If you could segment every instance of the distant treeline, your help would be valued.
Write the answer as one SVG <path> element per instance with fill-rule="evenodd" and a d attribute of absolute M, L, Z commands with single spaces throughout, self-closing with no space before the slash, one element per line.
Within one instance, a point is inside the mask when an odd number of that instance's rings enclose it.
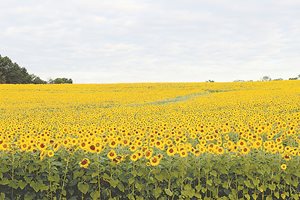
<path fill-rule="evenodd" d="M 0 84 L 48 84 L 46 83 L 53 84 L 61 84 L 66 83 L 71 84 L 73 83 L 72 79 L 66 78 L 59 78 L 51 79 L 48 81 L 42 80 L 40 77 L 33 74 L 29 74 L 26 68 L 22 67 L 20 67 L 17 63 L 13 63 L 11 59 L 7 56 L 3 57 L 0 54 Z"/>
<path fill-rule="evenodd" d="M 263 76 L 260 81 L 280 81 L 284 80 L 283 78 L 279 78 L 273 79 L 271 77 L 267 76 Z M 289 78 L 286 80 L 300 80 L 300 73 L 298 76 Z M 236 80 L 233 82 L 251 82 L 254 80 L 243 81 L 245 80 Z"/>

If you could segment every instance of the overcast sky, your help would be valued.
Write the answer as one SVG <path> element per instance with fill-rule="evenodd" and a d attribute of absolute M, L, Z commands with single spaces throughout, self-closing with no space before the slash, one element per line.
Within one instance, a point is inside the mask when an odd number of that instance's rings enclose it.
<path fill-rule="evenodd" d="M 247 80 L 251 79 L 256 80 L 267 74 L 273 78 L 287 78 L 297 76 L 300 72 L 300 0 L 226 0 L 148 0 L 45 0 L 0 0 L 0 55 L 9 57 L 23 67 L 44 79 L 59 77 L 70 77 L 77 83 L 143 82 L 196 81 L 204 81 L 211 79 L 218 81 L 232 81 L 238 79 Z"/>

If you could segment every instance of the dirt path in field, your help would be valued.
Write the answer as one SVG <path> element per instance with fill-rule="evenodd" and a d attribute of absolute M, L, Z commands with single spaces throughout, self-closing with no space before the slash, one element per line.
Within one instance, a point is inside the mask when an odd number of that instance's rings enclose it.
<path fill-rule="evenodd" d="M 172 98 L 165 99 L 157 101 L 146 103 L 148 105 L 161 105 L 165 104 L 178 102 L 185 101 L 190 100 L 188 99 L 194 98 L 200 96 L 208 95 L 210 93 L 208 92 L 202 92 L 198 93 L 194 93 L 182 96 L 179 96 Z"/>
<path fill-rule="evenodd" d="M 180 102 L 189 100 L 196 97 L 208 95 L 212 93 L 228 92 L 233 90 L 208 90 L 204 91 L 195 93 L 187 94 L 188 95 L 178 96 L 173 98 L 169 98 L 156 101 L 144 103 L 142 104 L 132 104 L 129 106 L 135 106 L 152 105 L 162 105 L 172 103 Z"/>

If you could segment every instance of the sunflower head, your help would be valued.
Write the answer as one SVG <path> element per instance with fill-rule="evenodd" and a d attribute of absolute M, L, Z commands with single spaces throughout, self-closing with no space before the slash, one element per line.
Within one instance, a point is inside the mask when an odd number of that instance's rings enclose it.
<path fill-rule="evenodd" d="M 47 150 L 47 156 L 49 157 L 53 157 L 54 155 L 54 154 L 53 150 L 49 150 L 48 152 Z"/>
<path fill-rule="evenodd" d="M 117 157 L 117 154 L 116 153 L 113 149 L 109 151 L 107 155 L 109 159 L 113 160 L 113 159 Z"/>
<path fill-rule="evenodd" d="M 286 164 L 282 164 L 281 167 L 282 170 L 286 170 L 287 166 Z"/>
<path fill-rule="evenodd" d="M 80 163 L 79 162 L 81 168 L 87 168 L 89 166 L 90 162 L 91 161 L 87 158 L 85 158 L 81 160 Z"/>

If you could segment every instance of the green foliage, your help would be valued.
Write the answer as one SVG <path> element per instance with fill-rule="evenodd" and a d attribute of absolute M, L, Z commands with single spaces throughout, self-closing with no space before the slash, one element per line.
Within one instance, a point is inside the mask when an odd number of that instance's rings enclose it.
<path fill-rule="evenodd" d="M 31 83 L 36 84 L 45 84 L 48 82 L 43 80 L 39 77 L 37 76 L 36 76 L 33 74 L 29 75 L 31 76 Z"/>
<path fill-rule="evenodd" d="M 0 84 L 45 84 L 48 82 L 43 80 L 39 77 L 33 74 L 29 74 L 26 69 L 27 68 L 21 67 L 16 63 L 13 63 L 10 58 L 6 57 L 2 57 L 0 54 Z M 64 78 L 57 78 L 53 80 L 51 79 L 50 78 L 49 83 L 54 84 L 61 84 L 65 83 L 70 84 L 74 83 L 72 79 Z"/>
<path fill-rule="evenodd" d="M 300 157 L 296 157 L 292 160 L 287 162 L 288 169 L 282 171 L 280 167 L 282 162 L 281 157 L 277 155 L 254 152 L 246 156 L 233 156 L 229 154 L 220 156 L 205 154 L 199 157 L 188 157 L 183 159 L 178 156 L 164 158 L 158 167 L 145 167 L 145 161 L 141 160 L 133 162 L 128 159 L 118 164 L 113 163 L 106 158 L 99 159 L 98 155 L 91 154 L 87 155 L 83 152 L 76 152 L 72 157 L 66 151 L 61 151 L 51 158 L 47 157 L 40 161 L 39 153 L 18 153 L 0 152 L 0 199 L 55 199 L 100 199 L 151 199 L 265 199 L 282 199 L 283 197 L 291 199 L 299 199 L 300 185 L 300 172 L 299 167 Z M 82 158 L 88 156 L 91 163 L 87 169 L 81 168 L 78 163 Z"/>
<path fill-rule="evenodd" d="M 17 63 L 13 63 L 10 58 L 6 57 L 2 57 L 0 54 L 0 85 L 1 83 L 14 84 L 28 84 L 32 83 L 37 84 L 44 84 L 47 82 L 45 81 L 44 81 L 37 76 L 33 75 L 30 75 L 24 67 L 20 67 Z"/>
<path fill-rule="evenodd" d="M 54 79 L 50 79 L 49 82 L 51 84 L 72 84 L 73 82 L 73 80 L 72 79 L 64 78 L 55 78 L 57 79 L 52 80 Z"/>

